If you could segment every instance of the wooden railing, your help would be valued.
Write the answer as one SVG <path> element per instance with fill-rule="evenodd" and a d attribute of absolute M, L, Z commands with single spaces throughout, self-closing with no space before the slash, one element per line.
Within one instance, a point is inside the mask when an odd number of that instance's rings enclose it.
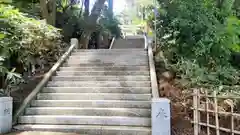
<path fill-rule="evenodd" d="M 47 83 L 53 75 L 63 63 L 70 55 L 74 50 L 74 49 L 78 47 L 78 40 L 76 39 L 71 39 L 71 45 L 67 51 L 61 57 L 50 70 L 46 73 L 41 81 L 31 93 L 25 99 L 19 108 L 14 115 L 13 120 L 13 125 L 17 124 L 17 120 L 19 116 L 21 116 L 24 112 L 25 108 L 28 107 L 31 102 L 37 95 Z"/>

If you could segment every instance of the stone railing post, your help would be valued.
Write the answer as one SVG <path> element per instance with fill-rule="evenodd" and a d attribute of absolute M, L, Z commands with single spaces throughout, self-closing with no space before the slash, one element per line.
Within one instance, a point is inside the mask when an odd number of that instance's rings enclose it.
<path fill-rule="evenodd" d="M 171 135 L 171 125 L 170 120 L 171 122 L 170 107 L 170 100 L 166 98 L 153 98 L 152 101 L 151 109 L 151 113 L 152 117 L 151 116 L 152 122 L 152 135 Z"/>

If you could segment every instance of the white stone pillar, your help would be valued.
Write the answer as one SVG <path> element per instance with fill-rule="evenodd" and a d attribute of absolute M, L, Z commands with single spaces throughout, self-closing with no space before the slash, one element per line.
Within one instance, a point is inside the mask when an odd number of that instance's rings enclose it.
<path fill-rule="evenodd" d="M 166 98 L 155 98 L 153 99 L 152 100 L 152 115 L 152 135 L 171 135 L 171 121 L 170 104 L 170 100 Z"/>
<path fill-rule="evenodd" d="M 10 132 L 12 128 L 12 106 L 13 102 L 12 97 L 0 97 L 0 134 L 2 134 Z"/>

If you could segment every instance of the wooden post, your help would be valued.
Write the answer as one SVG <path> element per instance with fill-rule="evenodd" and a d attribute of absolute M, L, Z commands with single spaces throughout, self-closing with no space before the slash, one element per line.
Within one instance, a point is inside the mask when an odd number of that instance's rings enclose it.
<path fill-rule="evenodd" d="M 215 111 L 214 109 L 215 115 L 215 119 L 216 131 L 216 135 L 220 135 L 219 126 L 218 112 L 218 106 L 217 99 L 217 95 L 216 91 L 213 92 L 214 96 L 214 105 Z"/>
<path fill-rule="evenodd" d="M 205 94 L 206 104 L 205 110 L 207 115 L 207 135 L 210 135 L 209 120 L 209 111 L 208 113 L 209 108 L 209 104 L 208 99 L 209 101 L 208 96 L 208 90 L 205 90 Z"/>
<path fill-rule="evenodd" d="M 194 113 L 194 117 L 193 115 L 194 119 L 194 122 L 193 120 L 194 124 L 194 135 L 199 135 L 199 134 L 198 130 L 199 132 L 198 125 L 199 127 L 198 123 L 199 125 L 198 120 L 198 97 L 197 99 L 198 95 L 198 90 L 196 89 L 194 89 L 193 94 L 194 92 L 193 99 L 193 107 L 194 111 L 193 109 Z"/>
<path fill-rule="evenodd" d="M 199 111 L 200 103 L 200 91 L 203 89 L 198 89 L 197 92 L 197 105 L 198 119 L 198 133 L 201 133 L 201 126 L 199 124 L 201 121 L 201 116 L 200 118 L 201 114 L 201 111 Z"/>
<path fill-rule="evenodd" d="M 230 106 L 231 108 L 231 135 L 234 135 L 234 129 L 235 131 L 234 126 L 234 114 L 233 116 L 234 110 L 234 104 L 232 102 Z M 231 93 L 232 93 L 232 92 L 231 91 Z"/>

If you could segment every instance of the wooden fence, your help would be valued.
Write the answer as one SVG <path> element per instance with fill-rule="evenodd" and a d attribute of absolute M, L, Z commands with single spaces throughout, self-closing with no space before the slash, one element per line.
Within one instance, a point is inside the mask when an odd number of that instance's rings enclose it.
<path fill-rule="evenodd" d="M 216 90 L 210 93 L 206 90 L 193 89 L 193 108 L 192 106 L 193 113 L 193 120 L 192 122 L 194 126 L 194 135 L 240 135 L 240 114 L 238 109 L 240 105 L 238 105 L 239 103 L 240 96 L 217 96 Z"/>

